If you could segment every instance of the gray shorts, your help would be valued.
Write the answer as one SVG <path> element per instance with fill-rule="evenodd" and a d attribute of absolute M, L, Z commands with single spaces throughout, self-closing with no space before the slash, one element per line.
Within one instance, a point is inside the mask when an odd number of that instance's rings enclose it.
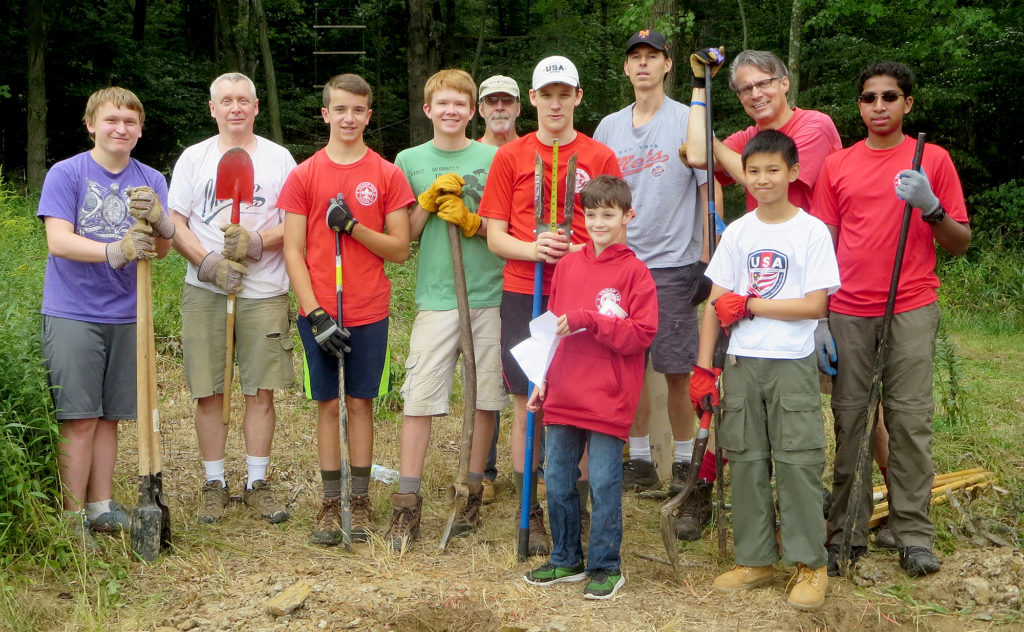
<path fill-rule="evenodd" d="M 115 420 L 134 420 L 136 416 L 136 323 L 120 324 L 95 323 L 42 315 L 42 350 L 58 420 L 92 419 Z"/>
<path fill-rule="evenodd" d="M 654 370 L 663 374 L 679 374 L 690 373 L 697 357 L 699 341 L 697 310 L 691 303 L 694 294 L 697 290 L 700 271 L 696 263 L 685 266 L 649 270 L 656 284 L 658 303 L 658 330 L 650 348 L 651 363 Z"/>
<path fill-rule="evenodd" d="M 294 385 L 294 369 L 291 355 L 293 344 L 290 334 L 288 294 L 273 297 L 256 299 L 236 298 L 234 327 L 235 353 L 243 395 L 255 396 L 259 389 L 271 390 L 285 388 Z M 186 381 L 193 398 L 205 398 L 224 391 L 226 312 L 226 296 L 185 283 L 182 306 L 182 343 Z"/>

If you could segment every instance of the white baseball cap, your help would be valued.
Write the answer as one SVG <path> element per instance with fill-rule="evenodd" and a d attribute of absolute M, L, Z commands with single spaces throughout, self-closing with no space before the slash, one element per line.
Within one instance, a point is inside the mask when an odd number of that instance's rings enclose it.
<path fill-rule="evenodd" d="M 509 77 L 501 75 L 495 75 L 485 80 L 480 84 L 479 93 L 479 100 L 489 95 L 499 93 L 505 93 L 513 96 L 518 99 L 520 96 L 520 91 L 517 82 L 513 79 Z"/>
<path fill-rule="evenodd" d="M 555 83 L 563 83 L 576 88 L 580 88 L 579 76 L 575 66 L 568 58 L 561 56 L 550 56 L 538 63 L 533 74 L 532 89 L 537 90 L 547 85 Z"/>

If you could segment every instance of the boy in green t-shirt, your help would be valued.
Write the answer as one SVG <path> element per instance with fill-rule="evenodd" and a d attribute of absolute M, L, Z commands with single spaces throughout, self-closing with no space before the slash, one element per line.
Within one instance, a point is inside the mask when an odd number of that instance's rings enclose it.
<path fill-rule="evenodd" d="M 493 431 L 494 414 L 509 402 L 502 383 L 499 338 L 503 260 L 489 252 L 485 236 L 487 220 L 475 214 L 496 147 L 472 141 L 466 135 L 467 124 L 475 113 L 476 87 L 468 72 L 449 68 L 433 75 L 424 86 L 424 112 L 433 124 L 433 140 L 399 153 L 395 163 L 405 174 L 419 202 L 410 212 L 411 237 L 420 241 L 416 297 L 417 313 L 412 329 L 406 379 L 401 391 L 405 402 L 401 439 L 399 492 L 393 495 L 393 518 L 385 540 L 397 551 L 418 537 L 422 498 L 419 493 L 433 417 L 448 414 L 454 370 L 461 348 L 459 312 L 456 303 L 452 258 L 448 237 L 448 222 L 459 226 L 477 368 L 477 396 L 472 449 L 469 470 L 469 499 L 453 525 L 453 536 L 476 529 L 480 521 L 483 472 Z"/>

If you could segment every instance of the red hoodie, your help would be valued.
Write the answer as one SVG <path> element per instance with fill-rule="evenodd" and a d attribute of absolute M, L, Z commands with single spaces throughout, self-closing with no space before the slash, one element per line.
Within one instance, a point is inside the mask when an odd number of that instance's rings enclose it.
<path fill-rule="evenodd" d="M 566 254 L 555 267 L 548 307 L 557 317 L 566 313 L 571 331 L 586 329 L 562 339 L 547 374 L 546 397 L 543 406 L 545 424 L 568 425 L 607 434 L 626 441 L 639 400 L 645 365 L 645 354 L 657 331 L 658 313 L 656 287 L 648 269 L 626 245 L 618 244 L 609 245 L 597 258 L 592 241 L 588 241 L 581 252 Z M 609 300 L 615 302 L 626 314 L 625 319 L 599 313 L 600 305 Z"/>

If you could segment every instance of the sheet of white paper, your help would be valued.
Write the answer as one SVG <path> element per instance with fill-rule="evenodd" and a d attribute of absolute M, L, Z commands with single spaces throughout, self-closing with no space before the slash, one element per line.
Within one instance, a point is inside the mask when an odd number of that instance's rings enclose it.
<path fill-rule="evenodd" d="M 531 337 L 519 343 L 510 350 L 512 354 L 530 381 L 535 384 L 541 383 L 544 379 L 561 337 L 556 335 L 558 318 L 551 312 L 547 311 L 530 322 Z"/>

